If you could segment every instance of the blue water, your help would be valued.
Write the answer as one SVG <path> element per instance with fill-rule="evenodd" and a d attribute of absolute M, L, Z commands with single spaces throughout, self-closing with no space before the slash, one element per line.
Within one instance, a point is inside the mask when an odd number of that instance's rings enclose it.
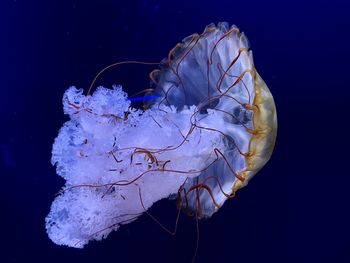
<path fill-rule="evenodd" d="M 350 1 L 206 1 L 81 1 L 43 1 L 3 1 L 0 5 L 1 126 L 0 149 L 1 174 L 0 200 L 1 208 L 1 231 L 0 262 L 190 262 L 195 246 L 195 219 L 181 216 L 178 234 L 174 237 L 170 236 L 146 216 L 112 234 L 104 242 L 93 242 L 82 250 L 56 246 L 47 237 L 43 223 L 54 197 L 64 183 L 50 163 L 51 147 L 59 129 L 67 118 L 63 114 L 61 101 L 64 90 L 73 85 L 87 89 L 96 73 L 106 65 L 123 60 L 160 61 L 178 41 L 194 32 L 201 32 L 208 23 L 223 21 L 235 24 L 248 35 L 254 55 L 255 65 L 274 96 L 277 108 L 279 127 L 276 148 L 270 161 L 257 176 L 216 214 L 211 219 L 200 222 L 200 243 L 196 262 L 350 262 L 350 212 L 349 139 L 348 132 L 350 88 L 349 83 Z M 107 71 L 97 80 L 97 85 L 109 86 L 120 83 L 130 95 L 149 87 L 148 74 L 155 66 L 128 65 Z M 172 227 L 176 214 L 175 204 L 163 200 L 150 210 L 165 225 Z"/>

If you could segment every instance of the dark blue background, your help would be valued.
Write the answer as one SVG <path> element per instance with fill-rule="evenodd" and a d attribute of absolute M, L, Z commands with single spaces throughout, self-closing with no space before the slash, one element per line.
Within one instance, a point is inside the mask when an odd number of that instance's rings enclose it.
<path fill-rule="evenodd" d="M 117 61 L 128 60 L 159 61 L 183 38 L 195 32 L 201 32 L 209 22 L 227 21 L 235 24 L 248 35 L 254 53 L 255 65 L 273 93 L 278 111 L 279 127 L 276 148 L 271 160 L 257 176 L 216 214 L 209 220 L 200 222 L 200 245 L 196 262 L 350 262 L 350 233 L 349 112 L 350 87 L 349 83 L 350 1 L 155 1 L 79 1 L 10 1 L 2 0 L 0 8 L 0 88 L 1 132 L 0 141 L 1 165 L 0 208 L 1 235 L 0 262 L 93 262 L 190 262 L 195 246 L 195 220 L 181 216 L 178 235 L 171 237 L 146 216 L 112 234 L 104 242 L 93 242 L 82 250 L 56 246 L 47 238 L 43 222 L 54 196 L 65 182 L 55 174 L 55 169 L 50 165 L 51 147 L 60 127 L 67 118 L 62 111 L 61 99 L 64 92 L 71 84 L 86 89 L 94 76 L 102 67 Z M 152 66 L 122 66 L 107 72 L 97 83 L 108 86 L 115 83 L 124 85 L 125 90 L 131 93 L 148 87 L 148 74 Z M 170 228 L 176 216 L 175 205 L 165 200 L 155 205 L 150 211 Z"/>

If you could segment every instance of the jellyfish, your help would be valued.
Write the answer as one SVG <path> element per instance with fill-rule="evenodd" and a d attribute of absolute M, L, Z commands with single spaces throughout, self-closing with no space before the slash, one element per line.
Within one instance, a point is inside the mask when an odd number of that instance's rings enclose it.
<path fill-rule="evenodd" d="M 208 25 L 201 34 L 193 34 L 177 44 L 159 64 L 159 68 L 151 72 L 152 89 L 147 90 L 144 101 L 144 109 L 137 109 L 131 106 L 131 100 L 121 86 L 115 86 L 111 89 L 99 86 L 93 93 L 84 95 L 84 90 L 71 87 L 63 94 L 63 112 L 71 117 L 63 126 L 54 142 L 51 162 L 56 166 L 57 174 L 66 180 L 65 186 L 52 203 L 51 210 L 45 220 L 48 236 L 55 244 L 81 248 L 92 240 L 101 240 L 120 227 L 135 220 L 156 202 L 164 198 L 176 199 L 177 209 L 197 218 L 209 218 L 222 207 L 226 200 L 233 197 L 265 164 L 272 154 L 277 130 L 277 120 L 274 100 L 268 88 L 254 67 L 252 53 L 249 49 L 246 36 L 235 26 L 224 23 Z"/>

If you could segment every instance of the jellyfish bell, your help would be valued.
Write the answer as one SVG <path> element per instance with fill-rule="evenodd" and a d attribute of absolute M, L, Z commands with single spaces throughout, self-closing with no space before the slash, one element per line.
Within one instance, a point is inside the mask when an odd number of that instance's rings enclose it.
<path fill-rule="evenodd" d="M 254 67 L 252 53 L 249 49 L 247 37 L 235 26 L 229 27 L 227 23 L 219 23 L 218 26 L 211 24 L 207 26 L 202 34 L 195 34 L 186 38 L 171 51 L 163 69 L 152 72 L 157 80 L 157 87 L 154 93 L 161 97 L 152 103 L 156 104 L 175 105 L 179 111 L 186 105 L 196 105 L 198 110 L 191 120 L 194 127 L 204 130 L 210 130 L 221 134 L 226 146 L 222 152 L 216 149 L 219 160 L 209 167 L 198 176 L 187 180 L 182 193 L 182 208 L 194 212 L 201 216 L 211 216 L 224 202 L 227 198 L 233 196 L 238 189 L 246 185 L 253 175 L 261 169 L 271 156 L 275 141 L 277 128 L 277 120 L 275 106 L 272 95 L 264 82 Z M 201 114 L 204 108 L 208 114 Z M 194 190 L 200 188 L 200 193 Z M 216 115 L 210 119 L 209 115 Z"/>
<path fill-rule="evenodd" d="M 100 87 L 91 95 L 84 95 L 82 90 L 71 87 L 65 93 L 63 99 L 64 110 L 71 118 L 61 129 L 53 145 L 52 163 L 56 165 L 58 174 L 67 180 L 63 190 L 53 203 L 46 219 L 46 226 L 49 237 L 57 244 L 81 248 L 91 240 L 100 240 L 121 226 L 134 220 L 160 199 L 176 195 L 178 199 L 178 208 L 197 217 L 209 217 L 220 208 L 227 199 L 233 197 L 269 159 L 275 142 L 277 123 L 275 107 L 271 93 L 254 68 L 252 56 L 246 37 L 234 26 L 230 27 L 225 23 L 208 25 L 202 34 L 196 34 L 186 38 L 171 50 L 168 57 L 160 63 L 161 67 L 150 74 L 155 89 L 146 95 L 145 111 L 132 108 L 125 92 L 118 86 L 108 89 Z"/>

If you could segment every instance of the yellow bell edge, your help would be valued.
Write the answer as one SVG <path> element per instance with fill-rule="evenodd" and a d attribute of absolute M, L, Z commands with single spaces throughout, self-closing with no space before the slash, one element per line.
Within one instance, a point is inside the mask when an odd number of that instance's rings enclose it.
<path fill-rule="evenodd" d="M 254 68 L 254 86 L 255 96 L 252 105 L 247 105 L 245 106 L 253 111 L 253 131 L 251 131 L 252 135 L 249 145 L 249 152 L 245 155 L 246 165 L 246 169 L 238 174 L 245 179 L 242 181 L 237 179 L 232 188 L 233 194 L 239 189 L 245 186 L 248 182 L 267 162 L 270 158 L 274 148 L 277 132 L 277 115 L 274 100 L 270 91 L 265 83 Z"/>

